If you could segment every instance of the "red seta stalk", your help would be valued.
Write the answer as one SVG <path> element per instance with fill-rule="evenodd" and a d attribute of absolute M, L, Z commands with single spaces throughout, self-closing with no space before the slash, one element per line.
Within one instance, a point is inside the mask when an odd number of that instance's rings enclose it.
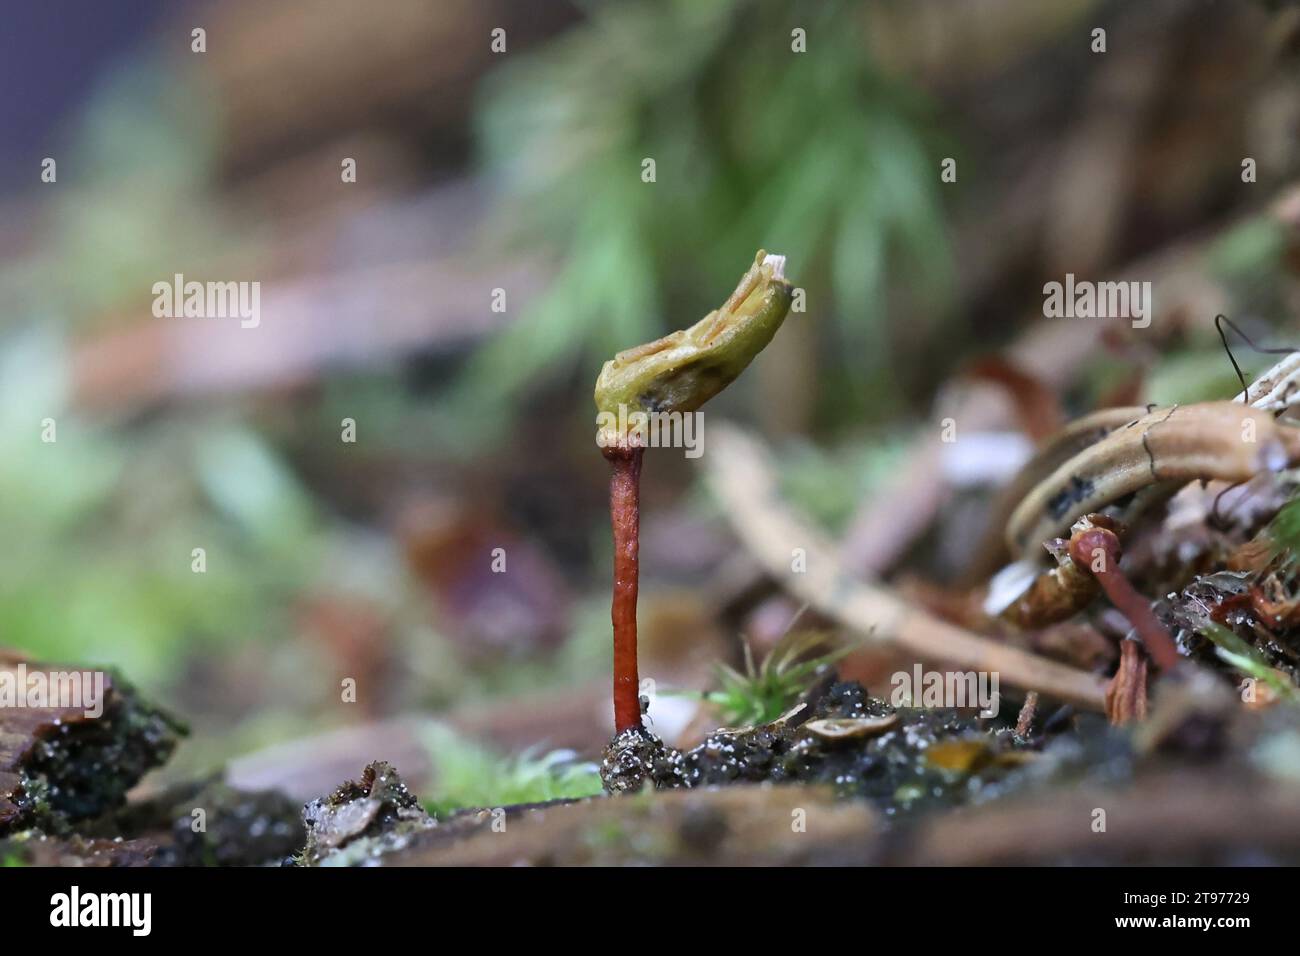
<path fill-rule="evenodd" d="M 1070 555 L 1074 562 L 1081 567 L 1092 571 L 1111 602 L 1132 624 L 1146 649 L 1160 670 L 1174 669 L 1181 659 L 1173 637 L 1152 611 L 1150 602 L 1134 588 L 1119 568 L 1122 551 L 1118 536 L 1112 531 L 1101 528 L 1094 528 L 1074 537 L 1070 545 Z M 1099 551 L 1102 559 L 1097 561 Z"/>
<path fill-rule="evenodd" d="M 614 575 L 611 617 L 613 626 L 613 697 L 616 734 L 642 726 L 637 661 L 637 619 L 639 540 L 639 486 L 644 447 L 629 442 L 602 450 L 611 463 L 610 506 L 614 548 Z"/>

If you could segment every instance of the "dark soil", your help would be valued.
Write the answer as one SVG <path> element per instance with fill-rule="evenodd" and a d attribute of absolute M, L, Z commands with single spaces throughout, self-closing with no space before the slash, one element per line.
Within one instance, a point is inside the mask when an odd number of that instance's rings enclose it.
<path fill-rule="evenodd" d="M 647 785 L 660 789 L 763 782 L 831 785 L 839 795 L 865 797 L 887 816 L 961 802 L 1035 758 L 1032 742 L 1016 736 L 1010 727 L 951 709 L 894 708 L 852 681 L 832 684 L 772 724 L 736 730 L 720 729 L 688 752 L 669 748 L 647 731 L 630 730 L 612 740 L 602 763 L 602 778 L 611 793 L 626 793 Z"/>

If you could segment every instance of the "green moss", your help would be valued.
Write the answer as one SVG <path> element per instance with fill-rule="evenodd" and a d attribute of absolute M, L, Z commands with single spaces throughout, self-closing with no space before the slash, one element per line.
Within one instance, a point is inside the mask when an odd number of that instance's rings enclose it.
<path fill-rule="evenodd" d="M 430 812 L 441 817 L 463 808 L 489 808 L 595 796 L 603 791 L 595 765 L 576 761 L 573 752 L 553 751 L 543 754 L 531 751 L 512 757 L 502 756 L 483 746 L 463 738 L 443 725 L 431 725 L 424 737 L 433 765 L 436 796 L 424 803 Z"/>
<path fill-rule="evenodd" d="M 812 651 L 829 643 L 829 634 L 817 631 L 794 631 L 783 638 L 757 667 L 747 643 L 744 649 L 745 662 L 743 672 L 724 664 L 716 666 L 720 689 L 705 695 L 705 699 L 719 708 L 723 723 L 728 726 L 755 726 L 773 721 L 795 704 L 830 667 L 847 653 L 850 648 L 838 648 L 808 659 L 803 659 Z"/>

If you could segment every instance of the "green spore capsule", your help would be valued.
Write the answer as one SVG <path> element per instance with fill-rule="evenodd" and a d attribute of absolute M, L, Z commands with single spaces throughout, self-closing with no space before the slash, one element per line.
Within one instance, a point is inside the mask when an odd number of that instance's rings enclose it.
<path fill-rule="evenodd" d="M 759 251 L 752 265 L 725 303 L 689 328 L 621 352 L 604 364 L 595 386 L 595 399 L 601 431 L 603 448 L 624 442 L 628 436 L 616 433 L 631 412 L 693 412 L 731 383 L 769 343 L 787 315 L 794 291 L 784 277 L 785 257 Z"/>

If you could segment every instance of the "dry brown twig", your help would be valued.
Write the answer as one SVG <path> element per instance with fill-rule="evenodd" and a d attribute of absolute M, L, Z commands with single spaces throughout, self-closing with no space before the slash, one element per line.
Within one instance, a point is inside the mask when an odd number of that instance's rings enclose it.
<path fill-rule="evenodd" d="M 1037 691 L 1029 691 L 1018 715 L 1015 731 L 1016 735 L 1023 737 L 1027 736 L 1031 731 L 1038 707 L 1039 695 Z"/>
<path fill-rule="evenodd" d="M 913 608 L 882 586 L 855 579 L 842 565 L 831 542 L 798 518 L 778 495 L 773 469 L 761 444 L 737 427 L 719 423 L 710 429 L 710 453 L 706 457 L 713 486 L 736 533 L 759 562 L 793 594 L 855 632 L 905 647 L 926 659 L 960 668 L 997 672 L 1001 682 L 1042 693 L 1097 711 L 1104 711 L 1104 679 L 970 633 Z M 792 570 L 795 548 L 803 551 L 803 571 Z"/>

